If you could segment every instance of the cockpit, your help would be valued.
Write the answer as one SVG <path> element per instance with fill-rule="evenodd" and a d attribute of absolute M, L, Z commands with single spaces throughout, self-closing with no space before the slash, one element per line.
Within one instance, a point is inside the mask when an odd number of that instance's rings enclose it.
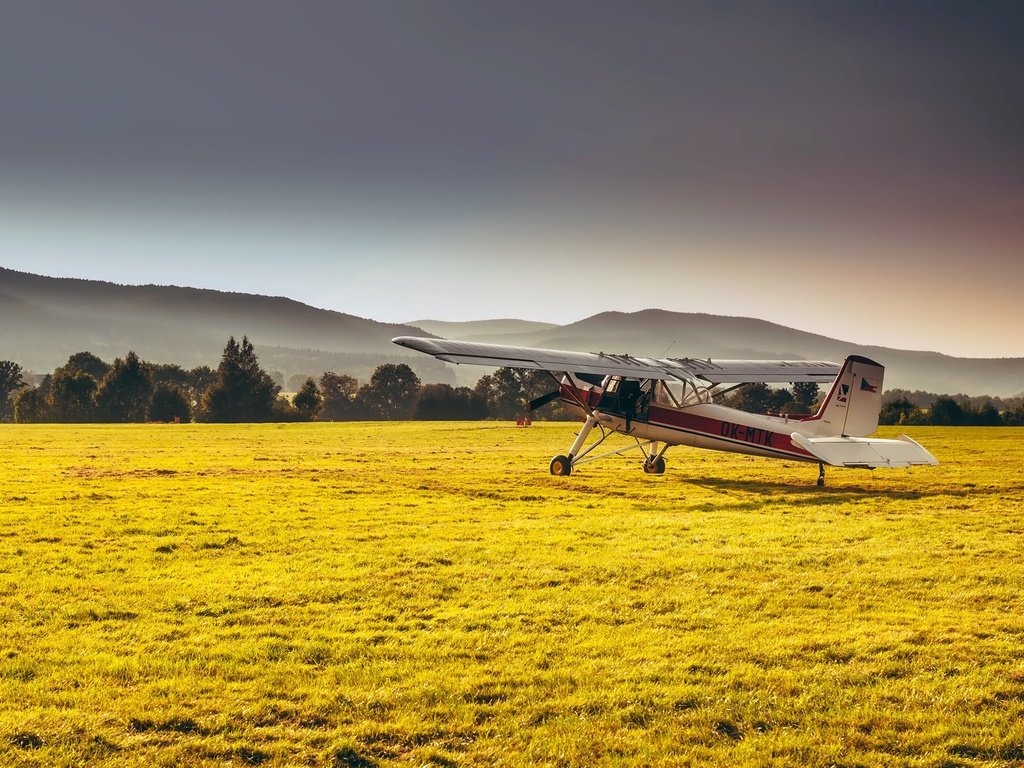
<path fill-rule="evenodd" d="M 691 377 L 686 379 L 667 380 L 654 382 L 653 397 L 653 402 L 664 407 L 683 408 L 694 405 L 712 402 L 712 396 L 708 387 L 701 384 L 695 379 Z"/>
<path fill-rule="evenodd" d="M 637 418 L 645 418 L 649 407 L 653 404 L 663 407 L 679 409 L 712 401 L 712 395 L 708 388 L 692 378 L 680 378 L 666 381 L 647 379 L 640 380 L 615 376 L 606 376 L 601 383 L 601 395 L 598 407 L 605 412 L 622 414 Z"/>

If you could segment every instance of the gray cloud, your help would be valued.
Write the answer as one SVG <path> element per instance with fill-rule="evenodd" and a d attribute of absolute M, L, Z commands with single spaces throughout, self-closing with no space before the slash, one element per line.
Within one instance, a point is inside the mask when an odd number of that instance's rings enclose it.
<path fill-rule="evenodd" d="M 0 36 L 0 196 L 8 211 L 35 210 L 25 222 L 76 212 L 113 234 L 126 219 L 167 219 L 163 250 L 173 249 L 174 221 L 193 250 L 209 231 L 240 231 L 235 252 L 247 253 L 246 221 L 280 222 L 283 232 L 313 232 L 321 261 L 337 242 L 341 261 L 378 235 L 402 259 L 420 231 L 429 231 L 434 254 L 471 252 L 489 237 L 501 237 L 508 252 L 519 233 L 530 233 L 529 252 L 551 241 L 579 254 L 616 231 L 650 246 L 647 259 L 667 258 L 673 249 L 735 255 L 752 275 L 758 251 L 814 253 L 893 253 L 898 244 L 926 270 L 968 259 L 973 267 L 1020 279 L 1024 227 L 1024 8 L 1017 2 L 671 2 L 627 3 L 569 2 L 276 2 L 212 3 L 187 1 L 172 3 L 18 3 L 7 6 Z M 18 250 L 11 239 L 0 250 L 9 263 Z M 63 247 L 49 241 L 35 250 L 59 253 Z M 483 276 L 462 275 L 479 290 Z M 33 239 L 25 223 L 19 244 Z M 438 231 L 461 240 L 456 249 Z M 77 273 L 90 276 L 84 258 Z"/>
<path fill-rule="evenodd" d="M 0 56 L 5 113 L 3 162 L 160 169 L 185 166 L 198 173 L 324 177 L 334 183 L 440 184 L 450 188 L 551 182 L 681 188 L 711 185 L 802 189 L 808 176 L 854 189 L 876 186 L 883 171 L 901 185 L 932 184 L 951 174 L 1001 188 L 1018 182 L 1024 131 L 1024 68 L 1019 7 L 1012 4 L 855 4 L 781 3 L 609 4 L 351 3 L 101 4 L 28 4 L 7 18 Z"/>

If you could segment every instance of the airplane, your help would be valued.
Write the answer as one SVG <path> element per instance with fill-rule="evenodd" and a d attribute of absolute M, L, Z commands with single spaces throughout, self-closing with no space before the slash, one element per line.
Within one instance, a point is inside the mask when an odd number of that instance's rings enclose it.
<path fill-rule="evenodd" d="M 819 464 L 818 487 L 825 485 L 825 465 L 868 469 L 939 464 L 933 455 L 906 434 L 896 439 L 871 438 L 879 423 L 884 366 L 858 354 L 848 356 L 842 364 L 827 361 L 658 359 L 617 354 L 578 352 L 404 336 L 392 339 L 395 344 L 430 355 L 445 362 L 549 371 L 559 388 L 529 403 L 532 410 L 557 398 L 583 418 L 583 426 L 567 453 L 554 456 L 549 465 L 551 475 L 568 476 L 583 463 L 637 449 L 643 452 L 645 473 L 663 475 L 667 448 L 678 445 Z M 832 383 L 816 414 L 804 416 L 752 414 L 716 403 L 716 397 L 746 383 L 794 383 L 799 382 Z M 634 439 L 636 444 L 597 455 L 591 453 L 614 432 Z M 596 427 L 600 436 L 586 448 L 586 441 Z"/>

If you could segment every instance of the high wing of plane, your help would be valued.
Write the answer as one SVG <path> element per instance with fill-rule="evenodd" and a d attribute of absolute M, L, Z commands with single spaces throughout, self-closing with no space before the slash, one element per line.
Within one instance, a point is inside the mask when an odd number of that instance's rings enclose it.
<path fill-rule="evenodd" d="M 695 377 L 709 383 L 754 383 L 832 382 L 841 367 L 833 362 L 819 361 L 743 360 L 656 359 L 603 353 L 588 353 L 414 337 L 396 337 L 393 343 L 431 355 L 442 361 L 459 364 L 472 364 L 600 375 L 612 375 L 655 380 L 687 379 Z"/>
<path fill-rule="evenodd" d="M 552 458 L 549 469 L 553 475 L 569 475 L 581 463 L 639 448 L 644 453 L 643 471 L 656 475 L 665 472 L 664 452 L 675 444 L 819 464 L 818 485 L 824 485 L 824 465 L 865 468 L 937 465 L 937 460 L 919 444 L 905 435 L 896 440 L 868 437 L 878 429 L 884 366 L 861 356 L 849 356 L 842 364 L 826 361 L 659 359 L 616 354 L 578 352 L 412 337 L 397 337 L 392 342 L 447 362 L 544 370 L 551 372 L 559 388 L 535 403 L 541 404 L 557 397 L 585 421 L 568 453 Z M 816 413 L 804 416 L 752 414 L 715 403 L 721 384 L 766 383 L 814 382 L 832 385 Z M 592 451 L 614 432 L 634 439 L 635 445 L 592 456 Z M 583 447 L 595 427 L 601 435 L 593 444 Z"/>

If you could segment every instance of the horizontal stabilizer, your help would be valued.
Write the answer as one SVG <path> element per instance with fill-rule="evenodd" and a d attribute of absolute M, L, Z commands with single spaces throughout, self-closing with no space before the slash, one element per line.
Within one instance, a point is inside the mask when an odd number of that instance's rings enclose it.
<path fill-rule="evenodd" d="M 901 435 L 897 440 L 876 438 L 840 437 L 809 438 L 797 433 L 792 433 L 791 437 L 794 443 L 811 453 L 822 462 L 834 466 L 867 468 L 888 467 L 908 467 L 916 465 L 937 465 L 938 461 L 921 445 L 906 435 Z"/>

